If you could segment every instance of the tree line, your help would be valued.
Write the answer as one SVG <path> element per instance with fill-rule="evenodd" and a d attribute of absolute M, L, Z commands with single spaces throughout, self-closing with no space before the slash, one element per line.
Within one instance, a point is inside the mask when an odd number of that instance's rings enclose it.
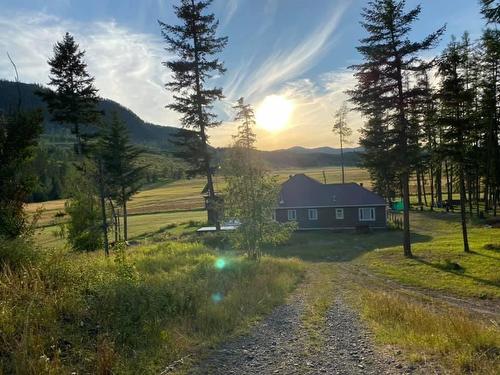
<path fill-rule="evenodd" d="M 402 195 L 404 210 L 404 255 L 411 257 L 409 210 L 410 206 L 409 182 L 413 175 L 416 179 L 418 205 L 422 208 L 429 192 L 431 200 L 425 204 L 432 210 L 444 207 L 448 209 L 460 205 L 464 251 L 469 251 L 467 228 L 468 216 L 497 215 L 500 197 L 499 94 L 500 33 L 498 29 L 500 7 L 497 1 L 481 0 L 481 11 L 487 21 L 481 39 L 473 41 L 466 31 L 460 39 L 453 37 L 441 54 L 433 58 L 425 58 L 423 53 L 435 47 L 445 31 L 445 27 L 441 27 L 418 42 L 410 38 L 413 25 L 421 11 L 420 5 L 407 11 L 405 1 L 389 0 L 371 1 L 362 14 L 362 25 L 367 35 L 357 48 L 363 58 L 363 62 L 353 67 L 357 81 L 356 87 L 350 91 L 351 100 L 367 120 L 362 130 L 360 142 L 365 149 L 363 164 L 369 171 L 376 191 L 390 200 Z M 430 192 L 424 191 L 426 186 L 430 186 Z M 456 190 L 459 198 L 455 199 Z"/>

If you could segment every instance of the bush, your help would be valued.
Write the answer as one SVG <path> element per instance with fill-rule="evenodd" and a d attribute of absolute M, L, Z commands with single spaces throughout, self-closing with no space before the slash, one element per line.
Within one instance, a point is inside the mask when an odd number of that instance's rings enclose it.
<path fill-rule="evenodd" d="M 195 352 L 215 343 L 283 301 L 287 294 L 301 278 L 303 267 L 297 260 L 277 260 L 265 257 L 258 263 L 239 257 L 225 257 L 199 243 L 175 243 L 171 242 L 147 247 L 119 248 L 110 259 L 95 253 L 46 253 L 37 261 L 16 270 L 6 267 L 0 274 L 0 298 L 2 305 L 0 312 L 0 342 L 5 343 L 0 348 L 0 373 L 52 373 L 158 373 L 170 363 L 187 354 Z"/>
<path fill-rule="evenodd" d="M 14 239 L 7 239 L 0 236 L 0 267 L 8 266 L 13 269 L 16 269 L 24 265 L 26 265 L 37 260 L 40 255 L 40 250 L 35 248 L 30 238 L 22 237 Z"/>

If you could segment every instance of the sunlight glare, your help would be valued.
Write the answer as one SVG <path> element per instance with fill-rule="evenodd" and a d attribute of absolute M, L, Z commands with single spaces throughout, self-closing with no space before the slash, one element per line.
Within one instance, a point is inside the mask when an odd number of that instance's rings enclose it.
<path fill-rule="evenodd" d="M 293 109 L 292 102 L 284 97 L 279 95 L 270 95 L 265 98 L 256 111 L 256 121 L 259 126 L 270 132 L 276 132 L 281 130 L 286 127 Z"/>

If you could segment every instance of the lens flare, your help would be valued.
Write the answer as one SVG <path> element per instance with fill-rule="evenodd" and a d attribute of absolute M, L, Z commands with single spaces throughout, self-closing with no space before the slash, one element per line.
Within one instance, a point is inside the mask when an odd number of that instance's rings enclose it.
<path fill-rule="evenodd" d="M 213 294 L 212 294 L 211 298 L 214 303 L 218 303 L 222 301 L 223 299 L 223 295 L 221 293 L 217 292 Z"/>
<path fill-rule="evenodd" d="M 221 258 L 218 258 L 215 262 L 214 266 L 216 267 L 214 268 L 221 270 L 225 268 L 226 267 L 226 263 L 225 259 Z"/>

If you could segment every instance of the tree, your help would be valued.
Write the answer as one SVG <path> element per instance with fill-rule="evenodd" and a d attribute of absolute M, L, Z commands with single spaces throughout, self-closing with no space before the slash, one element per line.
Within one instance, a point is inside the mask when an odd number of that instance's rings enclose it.
<path fill-rule="evenodd" d="M 500 23 L 500 2 L 497 0 L 480 0 L 481 4 L 481 12 L 486 19 L 487 19 L 489 23 Z"/>
<path fill-rule="evenodd" d="M 234 120 L 242 123 L 238 128 L 238 133 L 234 136 L 235 144 L 228 152 L 224 167 L 227 186 L 224 197 L 225 213 L 229 218 L 239 220 L 240 224 L 233 237 L 237 247 L 245 251 L 251 259 L 260 259 L 262 246 L 267 243 L 278 243 L 288 240 L 295 226 L 288 224 L 280 224 L 273 220 L 272 215 L 279 193 L 279 185 L 274 177 L 270 176 L 265 170 L 252 152 L 256 138 L 253 129 L 255 122 L 253 109 L 240 98 L 234 108 L 237 112 Z"/>
<path fill-rule="evenodd" d="M 249 150 L 255 149 L 256 135 L 252 128 L 256 125 L 254 110 L 250 104 L 245 104 L 243 96 L 241 97 L 233 108 L 236 112 L 236 117 L 235 115 L 234 121 L 238 122 L 239 120 L 238 132 L 236 136 L 234 136 L 235 144 L 239 147 Z"/>
<path fill-rule="evenodd" d="M 28 170 L 27 166 L 34 156 L 39 137 L 42 132 L 42 111 L 17 111 L 11 115 L 5 115 L 0 112 L 0 237 L 14 238 L 22 234 L 27 226 L 27 220 L 23 208 L 25 202 L 36 186 L 36 176 Z"/>
<path fill-rule="evenodd" d="M 214 102 L 223 98 L 222 88 L 209 87 L 208 81 L 215 74 L 222 74 L 226 71 L 223 65 L 215 56 L 221 52 L 227 43 L 227 37 L 216 37 L 218 22 L 213 14 L 207 12 L 207 8 L 213 0 L 181 0 L 179 6 L 174 6 L 175 12 L 181 23 L 180 25 L 168 25 L 158 20 L 168 50 L 177 57 L 164 63 L 173 73 L 173 78 L 165 87 L 174 93 L 174 103 L 166 106 L 182 114 L 181 123 L 183 127 L 195 130 L 197 134 L 189 136 L 185 132 L 182 137 L 188 137 L 189 147 L 196 147 L 196 154 L 202 158 L 202 167 L 207 178 L 208 208 L 209 222 L 214 216 L 217 229 L 221 229 L 216 204 L 216 196 L 212 177 L 211 156 L 208 145 L 207 129 L 220 125 L 212 109 Z M 192 158 L 186 159 L 191 162 Z"/>
<path fill-rule="evenodd" d="M 94 78 L 90 76 L 87 70 L 87 66 L 84 60 L 85 51 L 81 51 L 78 45 L 70 34 L 66 33 L 62 41 L 56 43 L 54 47 L 54 56 L 48 60 L 51 75 L 49 85 L 54 87 L 54 91 L 48 90 L 41 90 L 38 93 L 47 104 L 48 109 L 52 116 L 52 120 L 70 127 L 72 132 L 76 138 L 75 153 L 82 156 L 83 152 L 81 126 L 85 124 L 91 124 L 95 122 L 100 113 L 96 110 L 96 105 L 98 101 L 97 95 L 97 89 L 93 86 Z"/>
<path fill-rule="evenodd" d="M 128 226 L 127 203 L 134 194 L 136 194 L 142 185 L 144 174 L 145 166 L 138 166 L 138 160 L 142 153 L 140 149 L 131 144 L 128 131 L 125 125 L 118 117 L 114 112 L 108 126 L 103 130 L 99 140 L 98 151 L 101 161 L 102 159 L 105 178 L 105 184 L 109 190 L 109 196 L 119 204 L 123 210 L 123 226 L 124 240 L 128 241 Z"/>
<path fill-rule="evenodd" d="M 441 86 L 439 92 L 439 97 L 442 108 L 440 121 L 445 127 L 445 132 L 444 136 L 448 153 L 457 164 L 458 168 L 462 228 L 464 249 L 465 252 L 470 252 L 469 248 L 467 232 L 467 221 L 465 209 L 466 197 L 465 177 L 467 140 L 470 134 L 471 126 L 471 122 L 470 115 L 466 109 L 470 106 L 473 98 L 470 90 L 466 87 L 465 65 L 467 58 L 467 52 L 464 48 L 466 39 L 464 38 L 462 43 L 452 40 L 442 55 L 439 61 L 439 74 L 441 77 Z"/>
<path fill-rule="evenodd" d="M 383 121 L 391 125 L 391 137 L 395 142 L 390 148 L 394 151 L 392 155 L 397 157 L 393 164 L 397 171 L 403 191 L 404 213 L 404 253 L 405 257 L 411 257 L 410 226 L 409 213 L 410 203 L 409 180 L 412 162 L 409 156 L 409 145 L 410 127 L 408 115 L 410 103 L 418 92 L 410 85 L 408 77 L 430 66 L 417 58 L 420 53 L 433 47 L 443 32 L 444 27 L 432 33 L 419 42 L 411 41 L 408 36 L 412 29 L 412 25 L 417 19 L 421 11 L 420 5 L 405 13 L 405 0 L 372 0 L 363 10 L 363 18 L 362 25 L 369 35 L 361 40 L 361 45 L 357 48 L 366 62 L 353 66 L 358 83 L 355 89 L 351 91 L 351 100 L 357 105 L 357 109 L 366 115 L 370 115 L 377 106 L 382 111 Z"/>
<path fill-rule="evenodd" d="M 335 121 L 332 130 L 334 133 L 339 135 L 341 155 L 342 180 L 342 184 L 346 183 L 345 182 L 344 161 L 343 148 L 343 144 L 346 138 L 350 137 L 352 134 L 352 130 L 347 126 L 346 119 L 348 111 L 347 104 L 343 103 L 340 109 L 336 112 L 335 117 Z"/>

